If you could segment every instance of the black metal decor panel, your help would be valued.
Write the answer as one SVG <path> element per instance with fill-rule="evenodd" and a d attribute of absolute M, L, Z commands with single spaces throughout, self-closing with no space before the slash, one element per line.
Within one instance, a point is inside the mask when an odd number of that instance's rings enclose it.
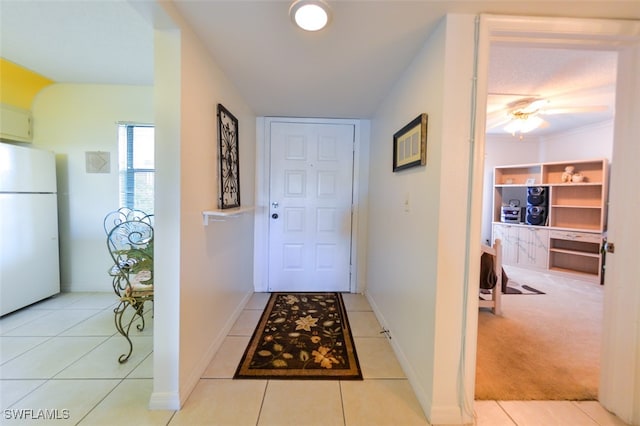
<path fill-rule="evenodd" d="M 217 108 L 219 151 L 219 179 L 220 189 L 219 208 L 224 209 L 239 207 L 240 205 L 239 153 L 238 140 L 238 119 L 221 104 L 218 104 Z"/>

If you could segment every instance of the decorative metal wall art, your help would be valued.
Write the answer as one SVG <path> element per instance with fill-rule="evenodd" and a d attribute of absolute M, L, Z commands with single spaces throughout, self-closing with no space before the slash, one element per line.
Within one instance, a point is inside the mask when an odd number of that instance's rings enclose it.
<path fill-rule="evenodd" d="M 224 209 L 240 207 L 239 157 L 238 136 L 238 119 L 226 109 L 222 104 L 218 104 L 217 108 L 219 151 L 219 173 L 220 191 L 219 208 Z"/>

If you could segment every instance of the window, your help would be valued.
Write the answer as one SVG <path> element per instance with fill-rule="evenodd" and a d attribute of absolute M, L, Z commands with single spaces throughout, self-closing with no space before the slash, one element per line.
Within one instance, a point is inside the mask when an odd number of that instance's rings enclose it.
<path fill-rule="evenodd" d="M 119 151 L 120 193 L 120 206 L 140 210 L 152 215 L 154 208 L 154 177 L 155 173 L 154 152 L 154 127 L 149 125 L 127 124 L 120 124 L 118 129 Z"/>

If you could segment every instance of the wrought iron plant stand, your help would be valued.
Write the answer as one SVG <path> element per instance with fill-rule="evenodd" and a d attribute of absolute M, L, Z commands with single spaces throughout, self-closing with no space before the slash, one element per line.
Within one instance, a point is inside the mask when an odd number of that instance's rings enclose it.
<path fill-rule="evenodd" d="M 153 216 L 143 214 L 138 211 L 125 209 L 121 209 L 106 216 L 105 221 L 105 231 L 107 231 L 107 245 L 114 265 L 108 270 L 112 280 L 113 289 L 120 301 L 114 310 L 116 330 L 127 339 L 129 351 L 119 356 L 118 361 L 122 363 L 126 362 L 132 354 L 133 348 L 133 343 L 129 335 L 131 327 L 137 322 L 135 328 L 139 331 L 143 331 L 145 327 L 145 302 L 153 302 L 154 293 L 153 288 L 153 246 L 154 230 L 152 224 Z"/>

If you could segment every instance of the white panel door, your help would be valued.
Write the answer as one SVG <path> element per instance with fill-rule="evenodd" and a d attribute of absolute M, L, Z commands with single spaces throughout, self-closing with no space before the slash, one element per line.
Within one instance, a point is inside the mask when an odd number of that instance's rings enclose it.
<path fill-rule="evenodd" d="M 270 128 L 270 207 L 269 230 L 269 291 L 350 291 L 351 228 L 354 126 L 344 124 L 323 124 L 274 122 Z"/>

